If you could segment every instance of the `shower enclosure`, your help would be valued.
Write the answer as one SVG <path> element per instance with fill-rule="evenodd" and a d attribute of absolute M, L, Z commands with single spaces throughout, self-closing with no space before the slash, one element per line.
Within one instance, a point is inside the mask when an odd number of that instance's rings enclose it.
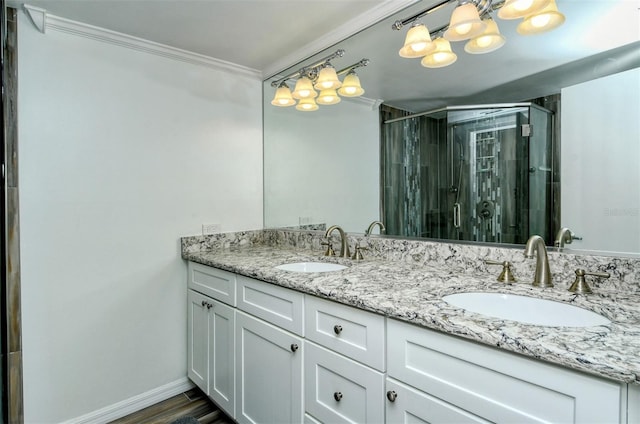
<path fill-rule="evenodd" d="M 552 156 L 553 148 L 553 113 L 532 103 L 504 105 L 457 106 L 420 114 L 392 118 L 406 113 L 386 106 L 382 108 L 381 154 L 382 218 L 387 230 L 387 234 L 414 237 L 506 243 L 525 243 L 530 235 L 537 234 L 552 242 L 553 188 Z"/>

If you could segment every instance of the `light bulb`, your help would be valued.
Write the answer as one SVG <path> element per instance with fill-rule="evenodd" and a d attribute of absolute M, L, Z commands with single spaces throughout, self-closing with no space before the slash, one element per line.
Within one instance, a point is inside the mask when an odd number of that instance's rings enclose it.
<path fill-rule="evenodd" d="M 519 11 L 523 11 L 528 9 L 532 6 L 533 2 L 533 0 L 518 0 L 520 1 L 515 1 L 513 4 L 513 8 Z"/>
<path fill-rule="evenodd" d="M 551 18 L 550 14 L 544 14 L 533 16 L 531 19 L 531 25 L 537 28 L 541 28 L 549 24 Z"/>
<path fill-rule="evenodd" d="M 468 34 L 472 27 L 472 24 L 460 24 L 462 25 L 458 25 L 455 30 L 459 35 L 463 35 Z"/>
<path fill-rule="evenodd" d="M 488 46 L 490 45 L 492 40 L 492 36 L 481 36 L 475 39 L 478 46 L 483 48 Z"/>
<path fill-rule="evenodd" d="M 348 94 L 351 95 L 356 93 L 357 89 L 356 87 L 348 86 L 350 87 L 345 87 L 344 91 Z"/>
<path fill-rule="evenodd" d="M 418 52 L 422 51 L 426 48 L 427 44 L 426 42 L 417 42 L 419 43 L 414 43 L 410 45 L 410 47 L 414 52 Z"/>

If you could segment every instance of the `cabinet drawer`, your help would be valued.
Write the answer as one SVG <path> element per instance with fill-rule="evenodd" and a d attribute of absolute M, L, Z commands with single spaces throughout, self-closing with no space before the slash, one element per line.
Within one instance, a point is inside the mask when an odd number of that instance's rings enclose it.
<path fill-rule="evenodd" d="M 389 319 L 387 323 L 388 339 L 388 375 L 469 412 L 493 422 L 517 422 L 521 423 L 538 422 L 620 422 L 621 384 L 584 374 L 416 326 Z"/>
<path fill-rule="evenodd" d="M 307 338 L 362 363 L 381 371 L 385 371 L 385 328 L 383 316 L 307 295 L 305 299 L 305 321 L 306 325 L 305 332 Z"/>
<path fill-rule="evenodd" d="M 188 287 L 203 294 L 232 306 L 236 306 L 236 275 L 230 272 L 192 262 L 188 262 Z"/>
<path fill-rule="evenodd" d="M 299 292 L 281 287 L 257 280 L 238 275 L 237 287 L 238 293 L 237 297 L 238 301 L 238 308 L 275 325 L 301 336 L 303 335 L 303 313 L 304 295 Z"/>
<path fill-rule="evenodd" d="M 386 418 L 387 423 L 399 424 L 423 422 L 428 423 L 453 423 L 458 424 L 477 423 L 488 424 L 489 422 L 456 407 L 448 403 L 395 381 L 387 379 L 386 384 L 387 395 Z"/>
<path fill-rule="evenodd" d="M 372 369 L 313 343 L 305 341 L 304 373 L 305 377 L 305 402 L 306 412 L 321 422 L 328 423 L 380 423 L 384 421 L 384 375 Z"/>

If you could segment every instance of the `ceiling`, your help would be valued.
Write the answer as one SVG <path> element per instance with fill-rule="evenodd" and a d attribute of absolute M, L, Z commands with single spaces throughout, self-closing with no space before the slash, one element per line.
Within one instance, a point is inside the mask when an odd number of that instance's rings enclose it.
<path fill-rule="evenodd" d="M 342 26 L 352 19 L 378 8 L 389 1 L 381 0 L 29 0 L 25 1 L 7 0 L 7 5 L 19 8 L 26 4 L 44 9 L 50 14 L 137 37 L 237 64 L 261 72 L 270 69 L 283 58 Z M 408 2 L 395 0 L 400 5 Z M 304 58 L 299 56 L 296 61 Z"/>
<path fill-rule="evenodd" d="M 595 70 L 612 61 L 634 67 L 640 62 L 640 0 L 557 0 L 558 6 L 566 18 L 565 24 L 551 32 L 533 36 L 521 36 L 516 33 L 517 21 L 498 20 L 501 33 L 508 39 L 506 45 L 488 55 L 468 55 L 463 50 L 464 43 L 453 43 L 459 60 L 448 68 L 428 69 L 421 67 L 419 59 L 401 59 L 397 53 L 403 42 L 406 30 L 391 31 L 391 23 L 425 9 L 440 0 L 26 0 L 6 0 L 8 5 L 21 8 L 24 3 L 44 9 L 50 14 L 137 37 L 233 63 L 256 71 L 265 78 L 286 74 L 283 70 L 298 71 L 301 66 L 343 47 L 346 56 L 332 63 L 339 69 L 367 57 L 372 63 L 359 73 L 368 100 L 381 101 L 411 111 L 429 110 L 445 105 L 519 101 L 532 98 L 531 92 L 540 93 L 540 85 L 546 86 L 542 95 L 559 92 L 559 88 L 597 77 Z M 456 3 L 452 4 L 422 19 L 430 29 L 445 25 Z M 626 45 L 624 61 L 601 54 Z M 580 62 L 589 57 L 594 58 L 592 62 Z M 508 94 L 495 87 L 506 87 Z"/>

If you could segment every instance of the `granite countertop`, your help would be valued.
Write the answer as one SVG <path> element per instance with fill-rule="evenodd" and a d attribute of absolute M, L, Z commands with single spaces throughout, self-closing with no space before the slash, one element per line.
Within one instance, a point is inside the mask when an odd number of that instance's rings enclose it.
<path fill-rule="evenodd" d="M 535 288 L 529 283 L 530 277 L 521 277 L 517 283 L 511 284 L 500 283 L 495 280 L 500 268 L 494 274 L 452 266 L 417 265 L 401 262 L 366 258 L 362 261 L 323 257 L 322 252 L 289 248 L 262 246 L 246 246 L 183 254 L 184 259 L 226 270 L 373 312 L 531 357 L 621 382 L 640 384 L 640 295 L 600 289 L 590 295 L 578 295 L 563 288 Z M 536 297 L 565 302 L 599 313 L 611 320 L 611 324 L 584 328 L 535 326 L 479 315 L 452 306 L 442 300 L 443 296 L 455 293 L 479 291 L 507 293 Z M 304 261 L 324 261 L 341 263 L 349 267 L 343 270 L 325 273 L 300 273 L 277 270 L 276 265 Z"/>

